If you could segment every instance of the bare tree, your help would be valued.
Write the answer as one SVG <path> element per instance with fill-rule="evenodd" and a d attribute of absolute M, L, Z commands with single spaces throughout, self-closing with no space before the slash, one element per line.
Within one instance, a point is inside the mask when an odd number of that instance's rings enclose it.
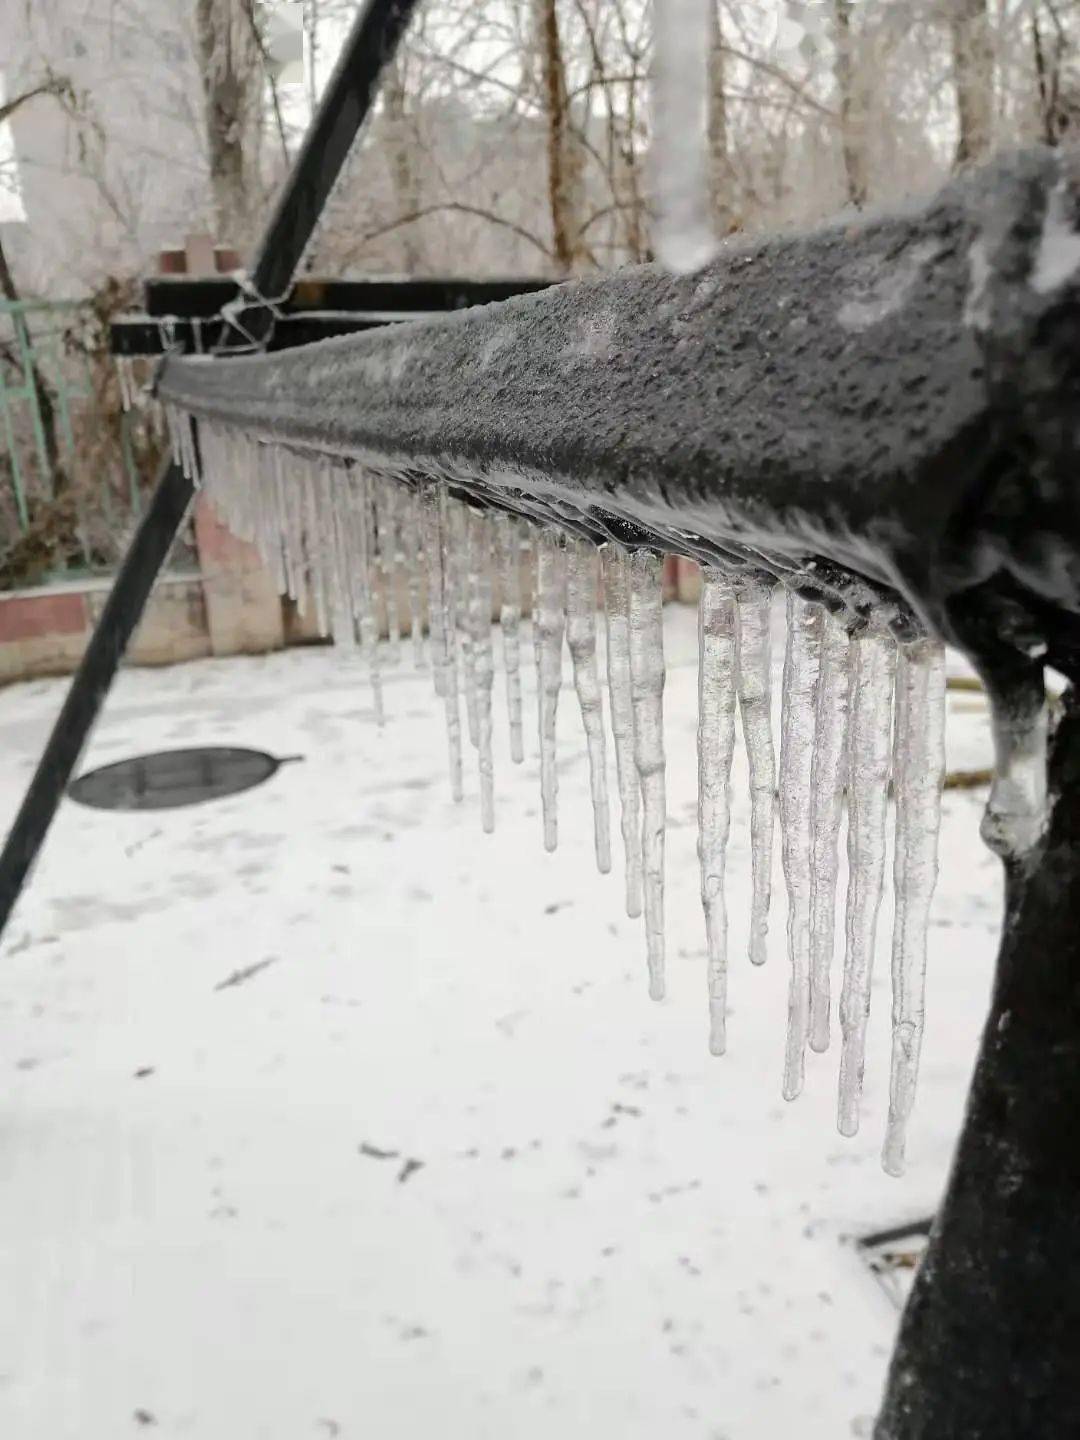
<path fill-rule="evenodd" d="M 548 192 L 555 260 L 561 273 L 568 274 L 573 270 L 579 251 L 580 228 L 576 203 L 580 163 L 570 132 L 567 76 L 556 0 L 535 0 L 536 34 L 539 60 L 541 101 L 547 138 Z"/>
<path fill-rule="evenodd" d="M 729 133 L 726 88 L 726 60 L 719 4 L 714 0 L 710 7 L 709 96 L 707 124 L 711 198 L 711 206 L 718 231 L 722 235 L 738 227 L 737 207 L 734 192 L 734 175 L 729 154 Z"/>
<path fill-rule="evenodd" d="M 213 196 L 218 240 L 242 245 L 246 243 L 259 190 L 259 141 L 264 74 L 253 0 L 196 0 L 196 34 L 205 100 L 205 116 L 209 178 Z"/>
<path fill-rule="evenodd" d="M 951 33 L 959 131 L 955 160 L 958 165 L 983 158 L 990 152 L 993 138 L 994 104 L 994 59 L 987 0 L 952 0 Z"/>

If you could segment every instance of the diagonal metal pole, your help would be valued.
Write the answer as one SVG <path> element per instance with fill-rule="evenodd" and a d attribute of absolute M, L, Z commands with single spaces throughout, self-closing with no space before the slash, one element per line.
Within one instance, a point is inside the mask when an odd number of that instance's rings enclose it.
<path fill-rule="evenodd" d="M 129 549 L 0 857 L 0 936 L 41 847 L 157 577 L 193 498 L 194 486 L 170 460 L 162 469 L 151 504 Z M 380 72 L 393 54 L 419 0 L 365 0 L 256 255 L 250 282 L 257 295 L 271 300 L 287 290 L 351 146 L 374 101 Z"/>

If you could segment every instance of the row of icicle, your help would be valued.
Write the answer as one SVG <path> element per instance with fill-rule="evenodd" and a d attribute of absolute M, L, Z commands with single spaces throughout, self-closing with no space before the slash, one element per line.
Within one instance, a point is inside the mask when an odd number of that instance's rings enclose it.
<path fill-rule="evenodd" d="M 544 845 L 558 845 L 556 727 L 566 642 L 587 742 L 597 866 L 604 873 L 612 868 L 604 700 L 597 658 L 597 593 L 602 588 L 606 626 L 607 683 L 625 858 L 625 913 L 645 917 L 650 994 L 660 1000 L 665 992 L 664 920 L 665 770 L 663 723 L 662 558 L 650 550 L 623 551 L 458 502 L 441 483 L 414 488 L 327 457 L 306 458 L 203 421 L 197 447 L 190 416 L 167 411 L 177 460 L 206 487 L 233 532 L 259 547 L 281 592 L 313 606 L 319 633 L 363 652 L 379 724 L 384 720 L 382 668 L 401 661 L 404 597 L 415 666 L 430 669 L 445 710 L 452 794 L 463 798 L 462 694 L 468 738 L 478 755 L 482 827 L 494 829 L 492 615 L 497 581 L 512 760 L 524 760 L 520 619 L 529 606 L 528 573 L 534 571 L 533 615 Z M 838 1126 L 848 1136 L 858 1129 L 877 919 L 884 886 L 887 804 L 891 781 L 895 795 L 892 1063 L 884 1168 L 900 1175 L 922 1041 L 928 912 L 936 878 L 944 752 L 944 648 L 929 637 L 898 645 L 875 619 L 853 632 L 823 607 L 789 592 L 778 778 L 771 717 L 771 581 L 705 568 L 699 614 L 699 855 L 707 940 L 711 1051 L 725 1053 L 728 951 L 725 869 L 736 708 L 740 713 L 750 777 L 752 868 L 749 957 L 758 966 L 766 957 L 777 780 L 783 865 L 788 894 L 789 1007 L 783 1094 L 792 1100 L 803 1088 L 806 1046 L 823 1053 L 830 1044 L 840 831 L 846 794 L 849 873 L 839 1014 L 841 1041 Z"/>

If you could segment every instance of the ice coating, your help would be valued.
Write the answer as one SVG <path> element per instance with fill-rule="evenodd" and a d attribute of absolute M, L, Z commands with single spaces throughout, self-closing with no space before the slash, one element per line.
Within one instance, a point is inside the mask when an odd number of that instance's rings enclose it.
<path fill-rule="evenodd" d="M 790 977 L 783 1091 L 784 1098 L 791 1101 L 801 1093 L 804 1079 L 805 1050 L 809 1032 L 810 974 L 811 835 L 811 787 L 817 688 L 825 613 L 822 607 L 789 591 L 787 598 L 788 635 L 783 678 L 780 784 L 780 808 L 783 864 L 789 903 L 787 935 Z"/>
<path fill-rule="evenodd" d="M 728 923 L 725 896 L 725 866 L 730 827 L 730 778 L 735 740 L 736 678 L 736 608 L 730 580 L 716 569 L 704 568 L 699 611 L 698 811 L 699 825 L 698 851 L 701 875 L 701 895 L 706 925 L 711 1054 L 719 1056 L 726 1051 L 727 944 Z"/>
<path fill-rule="evenodd" d="M 520 537 L 517 521 L 504 512 L 494 517 L 495 542 L 500 595 L 500 618 L 509 725 L 511 758 L 514 763 L 522 763 L 524 759 L 523 722 L 520 663 L 520 629 L 522 612 L 520 562 Z"/>
<path fill-rule="evenodd" d="M 572 662 L 573 675 L 587 741 L 594 826 L 594 846 L 598 870 L 606 875 L 611 869 L 610 819 L 608 798 L 606 745 L 603 706 L 596 651 L 598 570 L 596 548 L 588 542 L 572 539 L 567 546 L 567 640 Z"/>
<path fill-rule="evenodd" d="M 848 850 L 849 872 L 846 914 L 846 943 L 840 1011 L 842 1042 L 837 1126 L 842 1134 L 852 1137 L 858 1129 L 877 924 L 885 867 L 885 834 L 890 764 L 893 696 L 896 661 L 896 644 L 884 629 L 873 625 L 852 640 L 853 658 L 848 754 Z"/>
<path fill-rule="evenodd" d="M 562 657 L 566 610 L 566 557 L 562 535 L 543 530 L 536 538 L 536 595 L 533 627 L 537 669 L 537 683 L 544 846 L 549 853 L 556 849 L 558 840 L 557 811 L 558 779 L 556 764 L 556 718 L 562 679 Z"/>
<path fill-rule="evenodd" d="M 494 673 L 494 656 L 492 634 L 493 585 L 492 580 L 492 546 L 487 514 L 473 511 L 468 514 L 468 566 L 470 581 L 470 600 L 469 623 L 472 630 L 478 736 L 478 754 L 482 827 L 489 834 L 495 829 L 494 806 L 494 773 L 492 739 L 492 708 Z"/>
<path fill-rule="evenodd" d="M 936 639 L 924 638 L 899 646 L 896 674 L 894 769 L 896 816 L 894 862 L 895 914 L 892 945 L 892 1047 L 889 1114 L 882 1160 L 886 1172 L 897 1177 L 904 1173 L 907 1124 L 914 1105 L 925 1017 L 925 989 L 929 914 L 938 873 L 938 845 L 945 766 L 946 677 L 944 647 Z"/>
<path fill-rule="evenodd" d="M 627 554 L 615 544 L 607 544 L 601 551 L 607 639 L 607 673 L 611 724 L 615 747 L 625 863 L 625 908 L 629 918 L 641 916 L 643 886 L 641 823 L 641 789 L 634 756 L 634 718 L 631 688 L 629 636 L 629 563 Z"/>
<path fill-rule="evenodd" d="M 842 814 L 850 684 L 850 647 L 847 629 L 837 617 L 827 616 L 824 626 L 816 707 L 815 736 L 811 773 L 811 838 L 812 854 L 810 942 L 810 1048 L 821 1054 L 828 1049 L 830 1040 L 831 974 L 835 944 L 835 909 L 839 866 L 838 845 Z"/>
<path fill-rule="evenodd" d="M 717 250 L 711 221 L 706 137 L 710 43 L 709 11 L 715 0 L 655 0 L 652 90 L 653 147 L 651 156 L 657 208 L 656 251 L 661 262 L 675 272 L 691 272 L 708 262 Z"/>
<path fill-rule="evenodd" d="M 665 991 L 664 874 L 666 815 L 666 784 L 663 730 L 663 698 L 665 682 L 665 663 L 663 638 L 662 557 L 646 550 L 636 550 L 629 557 L 629 645 L 634 734 L 634 756 L 642 793 L 642 846 L 646 932 L 651 999 L 663 1000 Z"/>
<path fill-rule="evenodd" d="M 748 953 L 753 964 L 765 963 L 770 902 L 775 808 L 776 768 L 771 709 L 771 589 L 761 583 L 741 587 L 737 594 L 737 687 L 744 742 L 748 760 L 751 796 L 752 895 Z"/>
<path fill-rule="evenodd" d="M 995 754 L 994 780 L 981 826 L 982 839 L 996 853 L 1007 859 L 1019 858 L 1032 848 L 1043 834 L 1048 818 L 1047 780 L 1048 712 L 1044 695 L 1037 707 L 1017 710 L 1004 697 L 991 693 L 991 709 Z"/>

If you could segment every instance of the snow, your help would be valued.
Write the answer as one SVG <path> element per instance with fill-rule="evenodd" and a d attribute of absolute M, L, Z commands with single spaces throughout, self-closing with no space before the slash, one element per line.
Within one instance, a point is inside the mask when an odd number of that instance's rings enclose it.
<path fill-rule="evenodd" d="M 4 1068 L 0 1345 L 0 1433 L 8 1440 L 102 1440 L 143 1432 L 136 1411 L 154 1417 L 153 1435 L 274 1440 L 327 1436 L 670 1440 L 838 1440 L 876 1407 L 897 1316 L 846 1238 L 929 1214 L 941 1192 L 988 995 L 1000 916 L 999 865 L 976 839 L 983 793 L 946 792 L 941 850 L 945 862 L 930 924 L 926 1038 L 904 1180 L 885 1177 L 878 1160 L 888 1103 L 891 977 L 882 953 L 874 973 L 860 1136 L 835 1134 L 836 1055 L 807 1055 L 805 1094 L 792 1106 L 780 1099 L 787 983 L 779 891 L 766 966 L 746 961 L 751 885 L 748 779 L 741 745 L 734 756 L 726 886 L 731 933 L 727 1056 L 709 1057 L 696 827 L 697 617 L 676 606 L 665 612 L 668 1002 L 653 1006 L 643 991 L 641 923 L 625 919 L 622 875 L 596 876 L 586 746 L 576 705 L 559 709 L 560 848 L 547 856 L 540 844 L 537 740 L 527 728 L 525 765 L 509 764 L 505 716 L 495 717 L 496 837 L 480 833 L 474 766 L 460 807 L 449 797 L 444 730 L 429 678 L 402 666 L 384 675 L 386 729 L 373 725 L 370 685 L 354 653 L 320 649 L 122 674 L 85 761 L 88 767 L 160 748 L 228 742 L 306 757 L 248 795 L 168 814 L 112 815 L 65 806 L 5 940 L 0 991 L 0 1060 Z M 49 680 L 0 693 L 1 804 L 12 815 L 66 687 Z M 948 744 L 952 768 L 987 765 L 991 746 L 981 696 L 951 693 Z M 886 893 L 878 936 L 892 934 L 892 896 Z M 536 704 L 532 664 L 524 668 L 525 705 Z M 775 654 L 782 658 L 782 612 L 774 610 Z"/>

